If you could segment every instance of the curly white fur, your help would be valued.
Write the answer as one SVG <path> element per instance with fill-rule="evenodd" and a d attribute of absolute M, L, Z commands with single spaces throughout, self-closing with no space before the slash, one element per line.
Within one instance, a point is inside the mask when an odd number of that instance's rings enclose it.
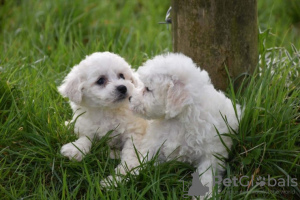
<path fill-rule="evenodd" d="M 116 170 L 124 174 L 123 164 L 123 160 L 131 160 L 136 155 L 132 144 L 132 140 L 140 141 L 144 134 L 147 126 L 147 121 L 137 117 L 128 109 L 128 98 L 131 94 L 134 87 L 138 86 L 138 81 L 129 65 L 124 59 L 117 55 L 109 52 L 97 52 L 87 57 L 77 65 L 73 67 L 71 71 L 58 89 L 62 96 L 69 98 L 73 113 L 73 117 L 72 122 L 75 122 L 75 133 L 79 136 L 78 140 L 64 145 L 61 149 L 61 153 L 70 159 L 74 159 L 78 161 L 82 160 L 84 155 L 90 151 L 93 139 L 103 137 L 109 130 L 114 130 L 112 134 L 113 138 L 109 145 L 115 148 L 121 148 L 121 163 Z"/>
<path fill-rule="evenodd" d="M 213 173 L 223 173 L 222 161 L 217 159 L 214 155 L 228 157 L 228 153 L 221 141 L 216 130 L 221 134 L 230 132 L 222 116 L 227 119 L 228 123 L 232 129 L 238 130 L 238 120 L 241 116 L 241 110 L 239 105 L 236 106 L 236 113 L 231 101 L 221 92 L 215 89 L 210 80 L 208 73 L 196 66 L 191 59 L 182 54 L 176 54 L 172 53 L 164 55 L 159 55 L 148 61 L 138 69 L 138 73 L 139 77 L 144 84 L 144 88 L 135 89 L 130 100 L 130 108 L 137 114 L 147 119 L 153 120 L 149 126 L 142 144 L 138 149 L 144 157 L 148 152 L 148 158 L 150 158 L 160 149 L 160 158 L 163 160 L 168 160 L 176 158 L 180 161 L 187 162 L 193 164 L 201 175 L 201 180 L 203 184 L 209 187 L 209 192 L 212 192 L 213 182 Z M 222 139 L 228 148 L 233 144 L 229 137 L 222 136 Z"/>

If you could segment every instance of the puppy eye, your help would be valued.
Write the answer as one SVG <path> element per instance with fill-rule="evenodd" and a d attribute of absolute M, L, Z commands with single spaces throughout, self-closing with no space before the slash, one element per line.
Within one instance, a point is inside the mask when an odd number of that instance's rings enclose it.
<path fill-rule="evenodd" d="M 124 79 L 126 78 L 124 76 L 121 72 L 119 75 L 119 78 Z"/>
<path fill-rule="evenodd" d="M 146 91 L 148 92 L 152 91 L 147 87 L 145 87 Z"/>
<path fill-rule="evenodd" d="M 105 83 L 105 79 L 106 78 L 102 77 L 96 82 L 98 85 L 103 85 Z"/>

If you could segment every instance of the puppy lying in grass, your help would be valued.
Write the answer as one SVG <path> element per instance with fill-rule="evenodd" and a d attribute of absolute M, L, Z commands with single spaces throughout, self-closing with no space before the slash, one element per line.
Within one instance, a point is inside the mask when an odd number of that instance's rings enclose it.
<path fill-rule="evenodd" d="M 138 86 L 138 79 L 135 78 L 132 70 L 129 65 L 124 59 L 117 55 L 109 52 L 97 52 L 87 57 L 77 65 L 72 68 L 71 72 L 67 75 L 62 84 L 58 89 L 61 95 L 69 98 L 73 113 L 73 118 L 71 122 L 75 122 L 74 131 L 78 136 L 78 140 L 64 145 L 61 149 L 62 154 L 70 159 L 74 159 L 78 161 L 82 160 L 85 154 L 89 153 L 92 144 L 92 140 L 103 137 L 109 130 L 114 130 L 111 136 L 113 137 L 109 145 L 112 147 L 121 149 L 120 158 L 121 156 L 121 163 L 116 170 L 120 173 L 125 173 L 123 166 L 123 160 L 132 160 L 132 157 L 135 157 L 135 151 L 131 140 L 140 141 L 144 134 L 147 126 L 147 121 L 137 117 L 129 110 L 129 104 L 128 99 L 134 87 Z"/>
<path fill-rule="evenodd" d="M 138 90 L 134 90 L 132 97 L 130 97 L 130 107 L 133 112 L 144 118 L 153 120 L 149 126 L 146 135 L 138 149 L 140 153 L 150 159 L 159 151 L 160 160 L 168 160 L 176 158 L 180 161 L 189 163 L 196 167 L 201 176 L 200 179 L 203 185 L 209 188 L 209 193 L 212 193 L 214 175 L 222 173 L 223 169 L 224 161 L 217 158 L 228 158 L 228 151 L 232 144 L 230 137 L 222 136 L 225 133 L 229 133 L 233 130 L 237 131 L 239 124 L 238 120 L 241 116 L 241 110 L 239 105 L 234 106 L 230 99 L 226 98 L 222 92 L 216 90 L 212 84 L 207 72 L 198 68 L 192 60 L 182 54 L 177 54 L 172 53 L 164 55 L 159 55 L 148 61 L 138 69 L 138 74 L 145 87 Z"/>

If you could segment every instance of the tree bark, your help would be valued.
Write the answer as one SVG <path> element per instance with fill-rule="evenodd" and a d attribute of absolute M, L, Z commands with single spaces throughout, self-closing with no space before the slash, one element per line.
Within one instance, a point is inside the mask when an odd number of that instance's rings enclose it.
<path fill-rule="evenodd" d="M 229 81 L 225 66 L 227 67 L 230 77 L 235 80 L 234 85 L 236 87 L 240 86 L 241 81 L 245 74 L 252 74 L 258 62 L 258 36 L 257 13 L 257 0 L 172 0 L 172 16 L 173 51 L 182 53 L 192 58 L 201 68 L 207 70 L 213 83 L 217 89 L 225 90 L 228 86 Z"/>

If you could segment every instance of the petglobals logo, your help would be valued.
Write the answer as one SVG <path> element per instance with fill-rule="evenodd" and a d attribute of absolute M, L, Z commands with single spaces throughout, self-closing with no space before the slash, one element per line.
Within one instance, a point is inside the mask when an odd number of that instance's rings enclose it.
<path fill-rule="evenodd" d="M 248 177 L 250 176 L 242 176 L 238 178 L 236 177 L 228 178 L 224 178 L 220 176 L 215 176 L 213 185 L 218 184 L 218 185 L 222 185 L 226 187 L 235 186 L 252 187 L 256 185 L 260 186 L 261 187 L 265 186 L 272 187 L 278 186 L 280 187 L 289 186 L 296 187 L 298 186 L 297 179 L 298 178 L 293 178 L 289 176 L 285 178 L 279 178 L 277 179 L 273 178 L 269 175 L 266 176 L 268 177 L 257 176 L 259 177 L 254 178 L 254 176 Z"/>
<path fill-rule="evenodd" d="M 228 178 L 224 178 L 221 176 L 215 176 L 213 182 L 214 187 L 217 183 L 219 187 L 220 186 L 222 185 L 225 187 L 229 187 L 233 186 L 236 187 L 241 186 L 246 188 L 246 190 L 250 188 L 250 187 L 257 186 L 261 187 L 265 186 L 272 187 L 283 187 L 287 186 L 296 187 L 298 186 L 297 178 L 293 178 L 289 176 L 287 176 L 284 178 L 273 178 L 269 175 L 266 176 L 268 177 L 257 176 L 259 177 L 249 176 L 234 177 Z M 199 176 L 198 172 L 194 172 L 192 175 L 193 179 L 192 180 L 192 184 L 188 190 L 186 192 L 184 189 L 184 182 L 185 181 L 181 180 L 179 181 L 183 182 L 183 190 L 186 194 L 182 197 L 186 198 L 189 196 L 203 196 L 207 195 L 208 191 L 208 187 L 205 185 L 203 185 L 199 178 Z"/>

